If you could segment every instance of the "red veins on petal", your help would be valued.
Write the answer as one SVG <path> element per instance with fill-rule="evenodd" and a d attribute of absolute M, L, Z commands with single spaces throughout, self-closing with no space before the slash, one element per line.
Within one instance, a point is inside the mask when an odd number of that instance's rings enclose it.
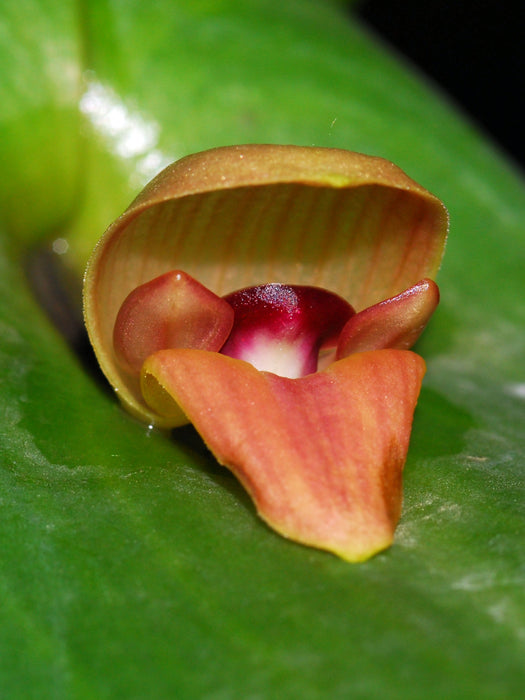
<path fill-rule="evenodd" d="M 344 327 L 339 338 L 336 357 L 340 359 L 354 353 L 387 348 L 408 349 L 414 344 L 424 329 L 439 302 L 439 288 L 431 279 L 424 279 L 402 293 L 363 310 L 350 318 Z"/>
<path fill-rule="evenodd" d="M 233 323 L 233 310 L 229 304 L 184 272 L 176 270 L 164 274 L 134 289 L 123 302 L 116 319 L 113 337 L 114 350 L 119 364 L 130 373 L 139 374 L 144 361 L 148 356 L 161 349 L 178 347 L 207 349 L 219 351 L 229 334 Z"/>
<path fill-rule="evenodd" d="M 246 288 L 223 297 L 234 308 L 235 316 L 233 328 L 229 337 L 221 352 L 226 355 L 247 361 L 260 370 L 272 371 L 282 376 L 299 377 L 317 371 L 320 348 L 328 346 L 335 347 L 341 330 L 354 311 L 350 304 L 340 296 L 319 287 L 279 284 L 275 283 Z"/>
<path fill-rule="evenodd" d="M 400 513 L 402 494 L 402 471 L 407 452 L 413 415 L 425 369 L 424 360 L 412 352 L 400 350 L 385 350 L 352 355 L 331 365 L 327 370 L 293 380 L 257 370 L 246 362 L 211 352 L 181 349 L 160 351 L 146 360 L 142 375 L 144 397 L 153 409 L 162 409 L 165 394 L 183 409 L 219 462 L 233 471 L 253 498 L 260 516 L 279 533 L 299 542 L 331 551 L 350 561 L 362 561 L 390 545 Z"/>

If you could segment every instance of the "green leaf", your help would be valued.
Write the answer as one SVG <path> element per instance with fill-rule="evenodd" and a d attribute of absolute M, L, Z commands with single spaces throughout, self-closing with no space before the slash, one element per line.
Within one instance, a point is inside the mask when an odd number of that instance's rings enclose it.
<path fill-rule="evenodd" d="M 0 692 L 5 698 L 466 698 L 518 698 L 525 682 L 524 460 L 525 379 L 523 370 L 525 312 L 523 290 L 525 202 L 523 180 L 476 129 L 332 3 L 309 0 L 199 0 L 195 2 L 102 0 L 81 4 L 51 0 L 5 0 L 0 11 L 0 151 L 3 173 L 0 189 L 0 382 L 1 447 Z M 85 354 L 77 354 L 48 320 L 28 280 L 26 258 L 45 240 L 65 239 L 70 247 L 60 258 L 77 270 L 107 223 L 121 212 L 149 174 L 166 160 L 208 147 L 245 141 L 332 145 L 389 157 L 444 200 L 451 212 L 451 235 L 440 279 L 443 302 L 418 347 L 429 364 L 406 468 L 404 512 L 393 549 L 357 567 L 284 540 L 266 528 L 234 478 L 218 467 L 189 428 L 168 436 L 149 430 L 125 415 Z M 36 268 L 47 283 L 48 257 L 39 256 Z"/>

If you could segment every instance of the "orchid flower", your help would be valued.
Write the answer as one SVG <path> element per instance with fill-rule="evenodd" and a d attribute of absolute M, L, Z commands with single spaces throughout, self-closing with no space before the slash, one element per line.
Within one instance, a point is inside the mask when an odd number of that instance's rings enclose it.
<path fill-rule="evenodd" d="M 85 314 L 87 328 L 101 366 L 126 409 L 149 424 L 170 429 L 191 421 L 219 462 L 233 471 L 249 493 L 260 515 L 275 531 L 297 542 L 330 551 L 349 561 L 361 561 L 390 546 L 401 511 L 402 476 L 415 408 L 425 370 L 424 360 L 410 350 L 438 305 L 439 293 L 433 278 L 439 266 L 449 223 L 444 205 L 388 161 L 334 149 L 250 145 L 217 149 L 181 159 L 156 177 L 103 236 L 90 260 L 85 281 Z"/>

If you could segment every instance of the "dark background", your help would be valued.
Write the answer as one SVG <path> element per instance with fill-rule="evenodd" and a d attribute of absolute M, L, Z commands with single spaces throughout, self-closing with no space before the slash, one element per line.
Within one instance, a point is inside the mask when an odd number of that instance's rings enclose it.
<path fill-rule="evenodd" d="M 438 0 L 362 0 L 358 8 L 360 18 L 428 75 L 452 97 L 455 102 L 524 169 L 525 163 L 525 113 L 523 96 L 525 84 L 524 72 L 525 62 L 525 2 L 521 0 L 454 1 Z"/>

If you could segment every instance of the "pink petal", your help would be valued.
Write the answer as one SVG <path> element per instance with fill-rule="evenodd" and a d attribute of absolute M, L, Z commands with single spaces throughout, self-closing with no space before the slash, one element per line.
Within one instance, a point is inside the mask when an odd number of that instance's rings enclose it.
<path fill-rule="evenodd" d="M 439 302 L 439 289 L 431 279 L 425 279 L 400 294 L 368 308 L 351 317 L 344 327 L 339 338 L 336 358 L 340 359 L 355 353 L 388 348 L 409 349 L 416 341 L 424 329 Z"/>
<path fill-rule="evenodd" d="M 113 337 L 114 350 L 121 367 L 132 374 L 139 374 L 144 360 L 156 351 L 168 348 L 192 348 L 219 350 L 228 336 L 232 327 L 234 313 L 229 304 L 184 272 L 176 270 L 164 274 L 134 289 L 127 297 L 120 308 L 115 323 Z"/>

